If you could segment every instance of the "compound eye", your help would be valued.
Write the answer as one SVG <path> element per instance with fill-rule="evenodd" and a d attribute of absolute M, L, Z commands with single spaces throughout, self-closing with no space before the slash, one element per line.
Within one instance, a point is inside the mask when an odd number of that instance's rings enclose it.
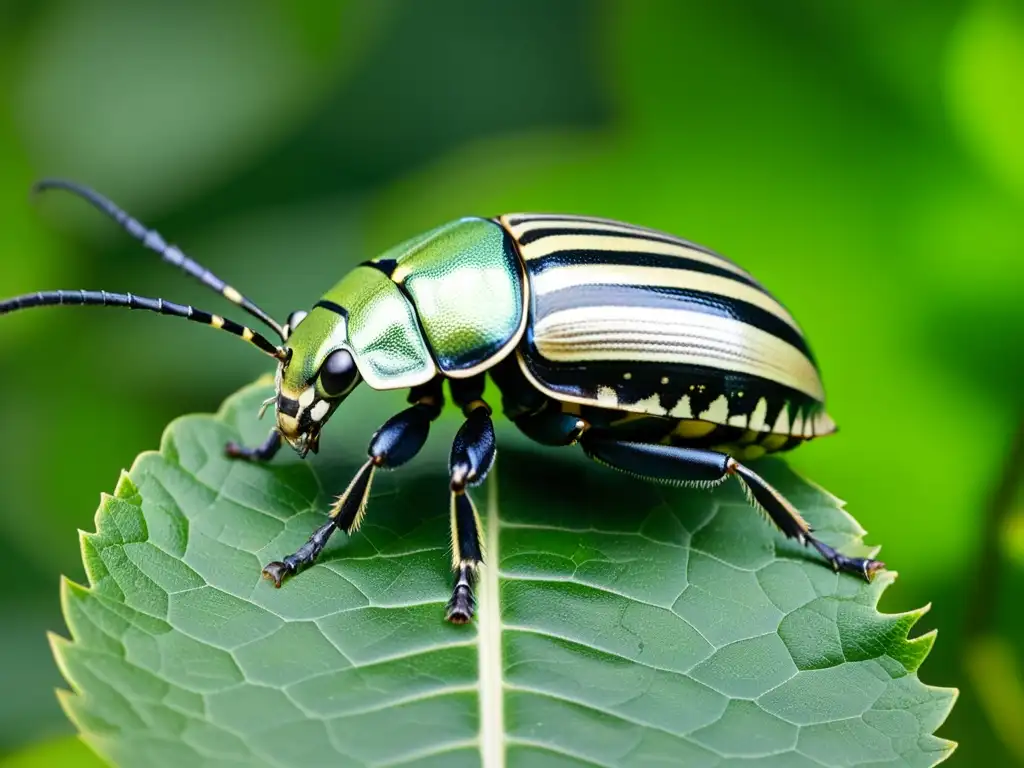
<path fill-rule="evenodd" d="M 328 397 L 337 397 L 346 393 L 354 386 L 358 373 L 353 358 L 347 350 L 341 349 L 333 352 L 327 357 L 321 368 L 319 378 L 321 388 Z"/>
<path fill-rule="evenodd" d="M 286 331 L 289 336 L 308 314 L 308 312 L 304 310 L 297 310 L 288 315 L 286 322 Z"/>

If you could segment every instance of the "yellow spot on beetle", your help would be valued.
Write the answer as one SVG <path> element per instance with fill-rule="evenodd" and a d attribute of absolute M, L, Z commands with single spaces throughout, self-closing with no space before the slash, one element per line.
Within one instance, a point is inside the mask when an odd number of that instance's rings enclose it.
<path fill-rule="evenodd" d="M 711 423 L 702 421 L 690 420 L 684 420 L 679 423 L 673 431 L 673 435 L 685 438 L 694 438 L 706 436 L 715 430 L 718 425 Z"/>
<path fill-rule="evenodd" d="M 761 457 L 767 453 L 767 451 L 763 445 L 748 445 L 742 451 L 742 459 L 745 461 L 750 461 Z"/>
<path fill-rule="evenodd" d="M 243 297 L 237 290 L 230 286 L 225 286 L 222 294 L 225 298 L 234 303 L 239 304 L 243 303 Z"/>
<path fill-rule="evenodd" d="M 760 437 L 760 433 L 757 432 L 748 428 L 736 441 L 736 445 L 745 445 L 753 443 Z"/>
<path fill-rule="evenodd" d="M 210 323 L 213 327 L 220 329 L 224 327 L 224 318 L 217 315 L 212 315 Z"/>

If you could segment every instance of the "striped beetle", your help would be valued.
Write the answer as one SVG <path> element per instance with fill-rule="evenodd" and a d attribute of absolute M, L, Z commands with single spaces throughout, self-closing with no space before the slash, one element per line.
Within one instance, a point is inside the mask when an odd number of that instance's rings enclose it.
<path fill-rule="evenodd" d="M 501 391 L 503 412 L 530 438 L 545 445 L 579 445 L 591 459 L 636 476 L 663 483 L 713 485 L 735 475 L 751 500 L 786 535 L 814 548 L 838 571 L 849 571 L 870 580 L 883 563 L 845 556 L 818 539 L 793 505 L 743 462 L 836 431 L 824 407 L 824 391 L 815 360 L 797 323 L 780 303 L 745 270 L 711 250 L 655 230 L 600 218 L 549 214 L 509 214 L 492 219 L 465 217 L 413 238 L 356 267 L 307 311 L 292 312 L 283 326 L 236 290 L 99 194 L 67 181 L 47 180 L 36 189 L 62 188 L 83 198 L 116 221 L 144 245 L 267 325 L 281 338 L 279 346 L 255 331 L 214 314 L 160 299 L 97 291 L 51 291 L 0 301 L 0 313 L 55 304 L 119 306 L 183 317 L 238 335 L 277 360 L 275 395 L 263 404 L 276 410 L 276 425 L 259 447 L 225 446 L 229 457 L 268 462 L 286 441 L 303 457 L 318 450 L 322 427 L 360 381 L 377 390 L 408 389 L 410 407 L 388 420 L 371 438 L 366 462 L 331 508 L 327 521 L 294 553 L 262 569 L 275 586 L 317 558 L 335 529 L 353 533 L 363 519 L 374 470 L 400 467 L 419 452 L 444 404 L 443 382 L 466 418 L 454 441 L 449 460 L 454 585 L 445 618 L 456 623 L 469 622 L 474 610 L 473 584 L 482 559 L 479 518 L 466 490 L 483 482 L 497 451 L 490 406 L 482 399 L 488 373 Z"/>

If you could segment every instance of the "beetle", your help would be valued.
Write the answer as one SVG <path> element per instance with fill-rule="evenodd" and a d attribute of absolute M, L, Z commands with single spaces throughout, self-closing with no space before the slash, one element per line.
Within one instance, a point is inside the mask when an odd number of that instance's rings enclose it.
<path fill-rule="evenodd" d="M 465 419 L 453 442 L 449 460 L 450 512 L 454 582 L 444 618 L 457 624 L 470 621 L 475 611 L 474 584 L 482 559 L 480 520 L 467 490 L 482 483 L 497 454 L 491 406 L 483 399 L 487 375 L 500 390 L 503 412 L 526 436 L 546 446 L 580 445 L 587 456 L 605 465 L 654 482 L 711 486 L 736 476 L 751 502 L 787 536 L 816 549 L 833 568 L 869 579 L 885 565 L 873 559 L 847 557 L 818 539 L 795 507 L 743 461 L 786 450 L 837 430 L 827 411 L 820 372 L 802 331 L 788 311 L 747 271 L 714 251 L 663 232 L 603 218 L 553 214 L 509 214 L 491 218 L 463 217 L 410 239 L 352 269 L 308 310 L 293 312 L 282 325 L 236 290 L 95 191 L 65 180 L 43 180 L 35 190 L 62 189 L 79 196 L 116 221 L 135 239 L 271 328 L 281 343 L 221 316 L 161 299 L 98 291 L 47 291 L 0 301 L 0 314 L 45 305 L 119 306 L 181 317 L 237 335 L 276 360 L 275 394 L 262 405 L 276 411 L 276 422 L 265 441 L 256 447 L 227 444 L 228 457 L 266 463 L 287 443 L 303 457 L 318 450 L 323 426 L 360 382 L 376 390 L 408 389 L 409 407 L 387 421 L 370 439 L 367 460 L 331 507 L 327 519 L 296 552 L 265 566 L 262 574 L 276 585 L 314 562 L 335 530 L 355 533 L 363 519 L 375 470 L 398 468 L 418 454 L 445 402 L 444 383 Z"/>

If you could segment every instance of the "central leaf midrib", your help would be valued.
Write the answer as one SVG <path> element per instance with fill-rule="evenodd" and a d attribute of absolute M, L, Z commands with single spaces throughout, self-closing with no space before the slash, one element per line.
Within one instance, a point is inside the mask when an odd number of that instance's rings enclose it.
<path fill-rule="evenodd" d="M 480 747 L 483 768 L 505 768 L 505 752 L 503 700 L 504 692 L 502 656 L 499 575 L 499 518 L 496 467 L 491 471 L 487 487 L 485 534 L 485 563 L 481 569 L 479 585 L 478 618 Z"/>

